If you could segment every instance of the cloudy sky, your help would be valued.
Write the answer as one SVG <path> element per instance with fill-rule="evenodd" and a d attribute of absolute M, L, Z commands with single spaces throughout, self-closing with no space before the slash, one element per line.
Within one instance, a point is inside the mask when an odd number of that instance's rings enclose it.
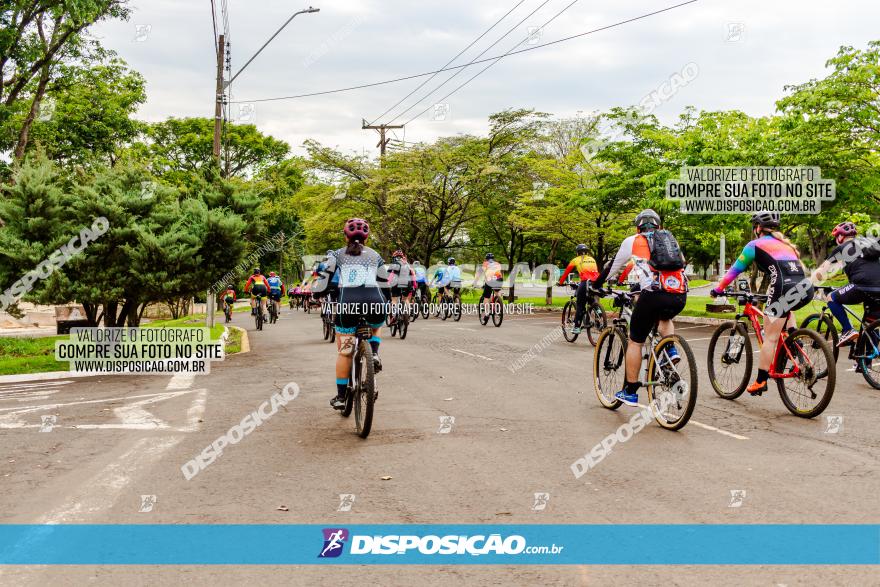
<path fill-rule="evenodd" d="M 416 105 L 394 123 L 406 122 L 428 108 L 396 136 L 407 141 L 427 141 L 442 135 L 485 132 L 487 115 L 509 107 L 530 107 L 562 117 L 636 103 L 690 64 L 688 73 L 698 71 L 698 76 L 652 112 L 668 123 L 688 104 L 701 109 L 740 109 L 752 115 L 770 114 L 786 86 L 824 75 L 824 64 L 842 44 L 860 47 L 879 37 L 880 3 L 875 0 L 834 3 L 790 0 L 700 0 L 670 11 L 562 43 L 504 58 L 451 96 L 443 98 L 487 65 L 472 65 L 433 93 L 428 93 L 457 71 L 442 73 L 379 122 L 389 123 L 398 113 Z M 320 13 L 298 15 L 232 85 L 233 106 L 232 117 L 252 115 L 261 130 L 288 141 L 297 152 L 307 137 L 351 151 L 376 152 L 376 133 L 360 130 L 362 117 L 372 121 L 428 78 L 421 78 L 377 87 L 300 99 L 248 103 L 255 100 L 337 89 L 431 71 L 440 68 L 513 8 L 512 12 L 454 63 L 462 65 L 488 48 L 483 57 L 502 55 L 513 47 L 526 48 L 609 25 L 677 4 L 680 0 L 632 0 L 624 2 L 579 0 L 310 0 Z M 147 78 L 148 100 L 138 115 L 153 122 L 171 116 L 212 116 L 215 78 L 210 0 L 131 0 L 133 15 L 128 22 L 103 23 L 92 31 Z M 292 13 L 309 5 L 305 2 L 273 0 L 227 0 L 233 72 L 237 71 Z M 446 120 L 432 120 L 436 103 L 449 104 Z M 537 33 L 533 32 L 570 4 L 570 8 Z"/>

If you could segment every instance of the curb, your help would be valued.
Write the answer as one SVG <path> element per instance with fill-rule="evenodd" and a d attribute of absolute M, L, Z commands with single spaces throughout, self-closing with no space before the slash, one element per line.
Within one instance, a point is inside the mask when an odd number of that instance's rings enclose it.
<path fill-rule="evenodd" d="M 249 338 L 246 330 L 242 328 L 235 326 L 230 326 L 227 328 L 231 328 L 240 331 L 242 335 L 241 342 L 241 350 L 237 354 L 242 354 L 250 352 Z"/>

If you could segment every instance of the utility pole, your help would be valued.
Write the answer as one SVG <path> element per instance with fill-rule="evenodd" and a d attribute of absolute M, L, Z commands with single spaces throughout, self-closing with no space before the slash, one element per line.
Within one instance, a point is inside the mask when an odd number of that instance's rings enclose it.
<path fill-rule="evenodd" d="M 362 119 L 362 129 L 372 129 L 379 132 L 380 140 L 377 146 L 380 150 L 380 156 L 384 157 L 387 145 L 391 139 L 386 139 L 386 130 L 393 129 L 403 129 L 405 125 L 387 125 L 383 124 L 379 125 L 369 125 L 365 119 Z"/>
<path fill-rule="evenodd" d="M 213 144 L 213 153 L 218 169 L 221 169 L 221 147 L 222 113 L 224 98 L 223 71 L 225 58 L 225 35 L 221 34 L 218 40 L 216 68 L 217 67 L 215 102 L 215 114 Z M 215 321 L 215 312 L 216 294 L 208 289 L 206 297 L 206 327 L 213 328 Z"/>

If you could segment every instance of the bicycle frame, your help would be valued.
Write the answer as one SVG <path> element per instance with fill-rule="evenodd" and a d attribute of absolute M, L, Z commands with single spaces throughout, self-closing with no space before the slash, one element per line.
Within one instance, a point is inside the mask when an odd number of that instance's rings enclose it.
<path fill-rule="evenodd" d="M 776 379 L 794 378 L 800 375 L 800 367 L 785 342 L 789 338 L 784 326 L 778 338 L 777 344 L 769 370 L 769 378 Z M 760 309 L 753 305 L 751 299 L 746 298 L 746 303 L 742 313 L 737 313 L 736 317 L 736 321 L 741 322 L 741 318 L 748 318 L 758 341 L 759 347 L 763 348 L 764 342 L 764 333 L 758 318 L 766 318 L 766 316 Z M 780 354 L 780 349 L 784 350 L 793 367 L 791 371 L 787 373 L 781 373 L 775 370 Z M 783 319 L 787 322 L 791 315 L 790 311 Z M 805 356 L 806 361 L 810 362 L 809 357 Z"/>

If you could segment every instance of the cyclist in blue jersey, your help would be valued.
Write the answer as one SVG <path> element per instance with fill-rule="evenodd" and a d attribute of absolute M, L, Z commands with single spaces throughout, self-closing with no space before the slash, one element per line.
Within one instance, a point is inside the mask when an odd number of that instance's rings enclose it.
<path fill-rule="evenodd" d="M 268 297 L 276 308 L 276 315 L 280 315 L 280 302 L 281 298 L 285 293 L 285 286 L 280 277 L 279 278 L 273 270 L 267 279 L 269 290 Z"/>

